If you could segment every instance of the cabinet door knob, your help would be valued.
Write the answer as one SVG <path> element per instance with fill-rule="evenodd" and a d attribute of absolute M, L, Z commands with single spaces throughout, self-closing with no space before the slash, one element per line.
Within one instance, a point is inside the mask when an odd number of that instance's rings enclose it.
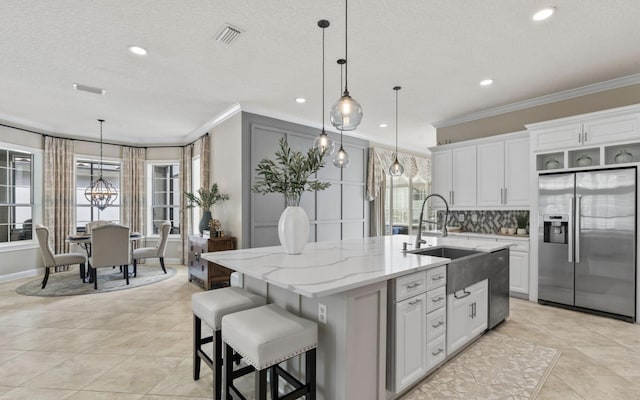
<path fill-rule="evenodd" d="M 445 299 L 443 298 L 445 297 L 440 296 L 431 300 L 433 301 L 431 302 L 435 303 L 439 302 Z"/>
<path fill-rule="evenodd" d="M 413 305 L 417 304 L 421 302 L 421 299 L 417 299 L 408 303 L 409 305 Z"/>
<path fill-rule="evenodd" d="M 439 321 L 438 323 L 434 325 L 433 323 L 432 326 L 433 328 L 437 328 L 445 324 L 444 323 L 443 321 Z"/>
<path fill-rule="evenodd" d="M 438 349 L 438 351 L 430 353 L 434 356 L 434 357 L 440 354 L 445 350 L 441 349 Z"/>

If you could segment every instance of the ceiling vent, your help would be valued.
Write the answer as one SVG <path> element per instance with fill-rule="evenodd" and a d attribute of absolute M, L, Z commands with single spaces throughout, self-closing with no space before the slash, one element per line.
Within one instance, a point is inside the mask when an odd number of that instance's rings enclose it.
<path fill-rule="evenodd" d="M 243 32 L 239 28 L 226 24 L 217 36 L 215 40 L 224 44 L 230 44 Z"/>
<path fill-rule="evenodd" d="M 99 88 L 81 84 L 73 83 L 73 87 L 75 90 L 87 92 L 99 95 L 104 95 L 106 92 L 106 90 Z"/>

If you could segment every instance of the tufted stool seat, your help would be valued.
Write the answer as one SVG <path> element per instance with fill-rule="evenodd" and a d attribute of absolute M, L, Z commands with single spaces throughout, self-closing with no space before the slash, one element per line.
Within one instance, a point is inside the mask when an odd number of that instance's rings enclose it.
<path fill-rule="evenodd" d="M 255 396 L 256 400 L 266 400 L 267 372 L 270 372 L 271 399 L 275 400 L 280 398 L 278 392 L 278 376 L 282 377 L 294 387 L 294 391 L 286 395 L 286 399 L 295 399 L 304 395 L 308 399 L 315 399 L 316 379 L 315 369 L 318 328 L 316 323 L 294 315 L 272 303 L 264 306 L 224 316 L 222 320 L 222 339 L 225 344 L 225 357 L 232 357 L 235 350 L 253 368 L 234 371 L 232 363 L 225 364 L 226 381 L 225 386 L 228 399 L 232 392 L 243 398 L 241 394 L 233 384 L 233 380 L 255 370 L 256 391 Z M 303 384 L 277 365 L 281 362 L 305 353 L 305 383 Z"/>
<path fill-rule="evenodd" d="M 193 355 L 194 381 L 199 379 L 201 359 L 214 370 L 215 378 L 215 399 L 222 399 L 222 368 L 223 362 L 222 355 L 221 320 L 225 315 L 265 305 L 266 301 L 263 297 L 250 293 L 238 287 L 229 287 L 197 293 L 192 296 L 192 310 L 194 317 L 194 351 Z M 214 355 L 215 363 L 202 349 L 202 345 L 214 342 Z M 213 336 L 202 338 L 202 321 L 213 330 Z"/>

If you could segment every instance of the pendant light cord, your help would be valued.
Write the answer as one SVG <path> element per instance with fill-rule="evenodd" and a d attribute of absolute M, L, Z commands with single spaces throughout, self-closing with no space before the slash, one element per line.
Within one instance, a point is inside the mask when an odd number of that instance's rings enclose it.
<path fill-rule="evenodd" d="M 396 138 L 396 147 L 395 151 L 396 155 L 396 159 L 397 161 L 398 145 L 398 90 L 395 90 L 396 94 L 396 119 L 395 124 Z"/>
<path fill-rule="evenodd" d="M 326 132 L 325 131 L 325 119 L 324 115 L 325 105 L 325 28 L 322 28 L 322 108 L 321 112 L 322 120 L 322 133 Z"/>
<path fill-rule="evenodd" d="M 345 59 L 348 63 L 348 39 L 347 41 L 348 35 L 348 0 L 345 0 Z M 349 65 L 345 64 L 345 77 L 344 94 L 348 93 L 348 66 Z"/>
<path fill-rule="evenodd" d="M 100 119 L 99 118 L 100 126 L 100 178 L 102 178 L 103 174 L 103 124 L 104 120 Z"/>
<path fill-rule="evenodd" d="M 340 78 L 341 86 L 340 90 L 342 94 L 343 85 L 342 87 L 343 81 L 343 69 L 346 68 L 346 59 L 345 57 L 345 62 L 340 64 L 341 69 L 341 73 Z M 342 142 L 343 131 L 344 130 L 340 129 L 340 147 L 341 151 L 343 149 Z M 346 83 L 345 85 L 345 91 L 346 89 Z"/>

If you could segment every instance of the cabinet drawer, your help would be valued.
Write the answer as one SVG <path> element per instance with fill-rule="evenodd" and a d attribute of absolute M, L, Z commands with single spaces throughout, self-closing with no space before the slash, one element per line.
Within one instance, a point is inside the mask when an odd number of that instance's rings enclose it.
<path fill-rule="evenodd" d="M 396 296 L 395 301 L 400 301 L 424 292 L 427 290 L 426 280 L 427 276 L 426 272 L 422 271 L 420 272 L 396 278 L 395 287 Z"/>
<path fill-rule="evenodd" d="M 444 307 L 446 303 L 446 288 L 445 286 L 427 292 L 427 313 L 431 312 Z"/>
<path fill-rule="evenodd" d="M 427 271 L 427 290 L 434 289 L 446 285 L 446 265 L 434 268 Z"/>
<path fill-rule="evenodd" d="M 446 331 L 446 310 L 444 307 L 437 310 L 427 314 L 427 341 L 430 341 L 445 333 Z"/>
<path fill-rule="evenodd" d="M 445 339 L 445 335 L 443 335 L 431 341 L 427 345 L 427 371 L 435 367 L 445 359 L 446 355 Z"/>
<path fill-rule="evenodd" d="M 498 239 L 498 242 L 508 243 L 512 243 L 512 245 L 510 248 L 510 252 L 516 251 L 523 252 L 529 252 L 529 241 L 515 240 L 511 241 L 507 239 Z"/>

